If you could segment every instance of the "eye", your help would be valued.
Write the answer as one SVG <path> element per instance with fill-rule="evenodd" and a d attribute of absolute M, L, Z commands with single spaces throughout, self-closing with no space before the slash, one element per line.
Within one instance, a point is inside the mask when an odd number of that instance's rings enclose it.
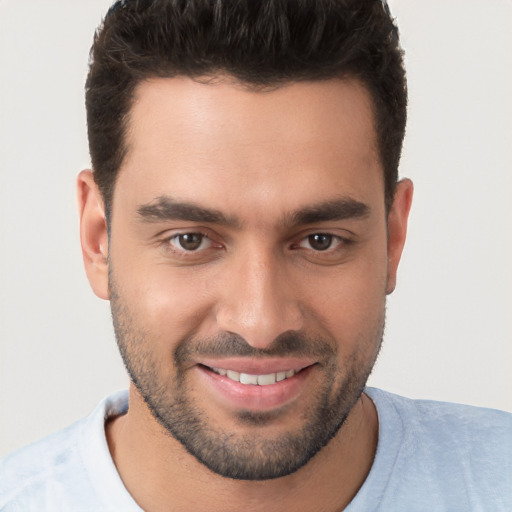
<path fill-rule="evenodd" d="M 342 242 L 340 237 L 334 235 L 323 233 L 315 233 L 308 236 L 300 242 L 299 247 L 308 249 L 312 249 L 315 251 L 325 251 L 332 248 L 338 246 Z"/>
<path fill-rule="evenodd" d="M 182 251 L 193 252 L 210 247 L 211 243 L 207 236 L 201 233 L 183 233 L 172 236 L 169 240 L 170 245 L 175 249 Z"/>

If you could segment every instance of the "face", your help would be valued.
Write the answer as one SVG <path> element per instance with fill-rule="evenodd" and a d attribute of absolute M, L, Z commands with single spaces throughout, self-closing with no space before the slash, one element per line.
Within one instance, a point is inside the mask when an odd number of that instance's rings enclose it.
<path fill-rule="evenodd" d="M 378 353 L 383 333 L 386 293 L 391 291 L 405 231 L 387 225 L 382 167 L 377 152 L 370 97 L 364 87 L 353 80 L 294 83 L 271 91 L 251 91 L 227 79 L 214 84 L 203 84 L 184 78 L 150 80 L 138 86 L 129 124 L 128 151 L 115 187 L 108 254 L 108 280 L 101 271 L 90 279 L 98 294 L 110 297 L 117 341 L 138 396 L 155 419 L 195 457 L 213 471 L 229 478 L 266 479 L 290 474 L 306 463 L 335 436 L 361 394 Z"/>

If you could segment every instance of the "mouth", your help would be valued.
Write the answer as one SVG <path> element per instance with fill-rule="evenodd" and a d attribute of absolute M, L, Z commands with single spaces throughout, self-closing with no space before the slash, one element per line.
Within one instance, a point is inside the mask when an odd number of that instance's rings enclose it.
<path fill-rule="evenodd" d="M 211 396 L 214 401 L 230 408 L 258 411 L 267 411 L 281 407 L 293 401 L 300 395 L 308 390 L 310 381 L 313 377 L 317 364 L 315 362 L 292 360 L 258 361 L 236 360 L 197 363 L 196 369 L 203 380 L 205 393 Z"/>
<path fill-rule="evenodd" d="M 261 374 L 251 374 L 223 368 L 207 367 L 213 372 L 219 375 L 224 376 L 233 381 L 238 382 L 244 385 L 252 385 L 265 386 L 275 384 L 276 382 L 280 382 L 292 377 L 298 372 L 293 369 L 273 373 Z"/>

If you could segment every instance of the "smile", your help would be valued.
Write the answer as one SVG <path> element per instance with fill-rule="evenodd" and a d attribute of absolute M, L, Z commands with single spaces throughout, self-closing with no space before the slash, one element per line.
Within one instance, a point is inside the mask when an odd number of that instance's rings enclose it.
<path fill-rule="evenodd" d="M 241 358 L 233 358 L 222 361 L 203 361 L 195 366 L 197 374 L 204 384 L 203 390 L 214 402 L 235 410 L 269 411 L 282 407 L 291 402 L 311 388 L 311 378 L 316 372 L 317 364 L 306 360 L 289 358 L 285 360 L 278 358 L 271 360 L 260 361 Z"/>
<path fill-rule="evenodd" d="M 244 373 L 232 370 L 220 368 L 210 368 L 213 372 L 226 377 L 231 380 L 246 385 L 252 385 L 265 386 L 273 384 L 283 381 L 295 375 L 296 371 L 292 369 L 287 371 L 283 371 L 259 375 Z"/>

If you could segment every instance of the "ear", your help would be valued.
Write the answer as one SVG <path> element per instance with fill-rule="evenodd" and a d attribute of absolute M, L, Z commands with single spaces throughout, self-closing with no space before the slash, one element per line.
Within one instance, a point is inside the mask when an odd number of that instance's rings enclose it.
<path fill-rule="evenodd" d="M 104 204 L 101 195 L 90 170 L 84 170 L 79 175 L 77 181 L 77 190 L 80 220 L 80 238 L 85 270 L 92 289 L 97 296 L 105 300 L 109 300 L 108 273 L 108 235 Z"/>
<path fill-rule="evenodd" d="M 403 179 L 397 184 L 392 205 L 388 215 L 388 269 L 386 293 L 389 294 L 394 291 L 396 284 L 396 279 L 398 266 L 406 238 L 408 218 L 413 196 L 413 183 L 408 179 Z"/>

